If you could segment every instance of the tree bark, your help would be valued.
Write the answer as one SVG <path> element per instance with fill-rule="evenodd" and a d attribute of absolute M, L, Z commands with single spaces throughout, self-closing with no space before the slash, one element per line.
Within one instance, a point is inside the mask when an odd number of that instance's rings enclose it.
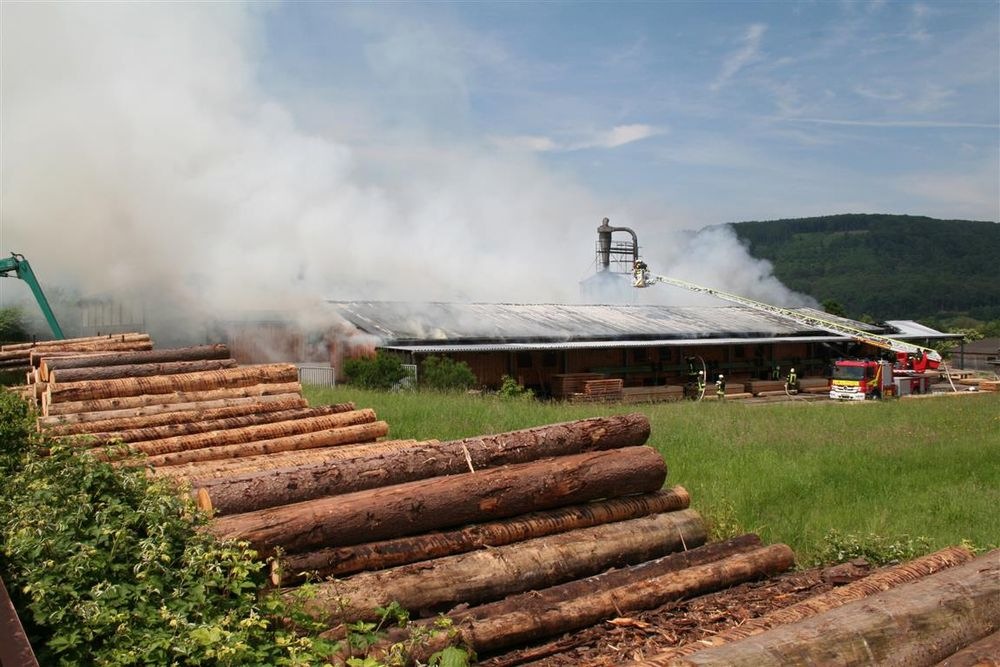
<path fill-rule="evenodd" d="M 216 460 L 188 463 L 157 468 L 150 470 L 154 476 L 170 477 L 194 484 L 200 481 L 218 479 L 230 476 L 237 476 L 251 471 L 276 470 L 310 464 L 333 458 L 343 457 L 345 451 L 372 451 L 381 447 L 409 446 L 427 442 L 410 439 L 390 440 L 366 444 L 349 444 L 337 446 L 280 452 L 241 457 L 236 459 Z M 212 508 L 207 496 L 202 495 L 206 503 L 202 508 L 210 512 Z"/>
<path fill-rule="evenodd" d="M 245 387 L 261 384 L 274 384 L 295 382 L 298 378 L 297 368 L 291 364 L 266 364 L 211 371 L 186 373 L 173 375 L 73 382 L 69 383 L 51 383 L 46 393 L 49 404 L 135 396 L 200 391 L 216 389 Z"/>
<path fill-rule="evenodd" d="M 605 589 L 598 586 L 593 591 L 569 598 L 556 605 L 526 603 L 523 607 L 506 613 L 460 623 L 456 626 L 461 640 L 478 651 L 485 652 L 528 642 L 563 632 L 579 629 L 628 612 L 654 608 L 670 602 L 722 589 L 751 580 L 767 577 L 788 570 L 794 563 L 794 555 L 787 545 L 777 544 L 729 556 L 719 560 L 637 579 L 629 583 Z"/>
<path fill-rule="evenodd" d="M 46 433 L 52 436 L 61 436 L 89 434 L 100 440 L 107 435 L 145 429 L 183 427 L 204 422 L 243 416 L 262 415 L 278 412 L 287 412 L 306 409 L 304 399 L 297 395 L 290 394 L 277 397 L 250 398 L 247 404 L 226 407 L 188 410 L 72 423 L 55 423 L 44 427 Z M 332 406 L 331 412 L 344 412 L 355 409 L 354 403 L 345 403 Z M 182 434 L 171 432 L 158 437 Z M 263 400 L 263 398 L 280 398 L 280 400 Z"/>
<path fill-rule="evenodd" d="M 57 384 L 84 381 L 92 381 L 182 374 L 203 372 L 234 368 L 239 364 L 233 359 L 219 359 L 141 364 L 129 364 L 109 366 L 97 366 L 55 370 L 49 373 L 49 381 Z"/>
<path fill-rule="evenodd" d="M 25 366 L 29 365 L 32 352 L 42 352 L 72 351 L 79 354 L 92 352 L 137 351 L 151 350 L 154 344 L 149 340 L 133 340 L 135 341 L 68 344 L 57 347 L 53 346 L 14 350 L 0 352 L 0 361 L 19 359 L 24 361 Z"/>
<path fill-rule="evenodd" d="M 964 648 L 940 662 L 936 667 L 995 667 L 1000 664 L 1000 630 Z"/>
<path fill-rule="evenodd" d="M 367 452 L 355 458 L 338 458 L 308 466 L 280 471 L 270 470 L 201 483 L 217 515 L 241 513 L 318 498 L 435 477 L 494 467 L 580 452 L 640 445 L 648 438 L 650 427 L 645 415 L 636 414 L 587 419 L 487 436 L 404 447 L 380 448 L 376 457 Z"/>
<path fill-rule="evenodd" d="M 388 425 L 383 421 L 372 422 L 278 438 L 237 444 L 207 447 L 147 457 L 147 459 L 134 461 L 134 465 L 169 466 L 198 461 L 206 461 L 246 457 L 260 454 L 372 442 L 388 434 Z"/>
<path fill-rule="evenodd" d="M 212 532 L 219 536 L 248 540 L 259 553 L 269 556 L 280 546 L 287 553 L 297 553 L 325 546 L 342 546 L 414 534 L 585 502 L 599 498 L 609 498 L 658 491 L 666 477 L 666 467 L 662 457 L 650 447 L 633 447 L 624 449 L 580 454 L 395 485 L 220 518 L 211 523 Z"/>
<path fill-rule="evenodd" d="M 81 412 L 102 412 L 168 404 L 213 402 L 228 399 L 242 398 L 294 393 L 301 395 L 301 384 L 296 382 L 266 383 L 249 386 L 201 391 L 183 391 L 146 395 L 121 397 L 51 404 L 46 401 L 48 394 L 44 394 L 42 408 L 44 416 L 60 415 Z M 223 407 L 226 403 L 218 403 L 213 407 Z"/>
<path fill-rule="evenodd" d="M 673 663 L 680 665 L 724 665 L 761 667 L 794 664 L 877 664 L 884 667 L 932 665 L 970 644 L 996 631 L 1000 623 L 1000 550 L 995 550 L 969 562 L 926 577 L 918 581 L 855 601 L 805 620 L 772 629 L 765 633 L 718 647 L 694 653 Z"/>
<path fill-rule="evenodd" d="M 718 561 L 734 555 L 748 553 L 759 549 L 763 546 L 757 534 L 745 534 L 730 539 L 710 544 L 688 544 L 687 549 L 638 564 L 611 570 L 592 576 L 543 589 L 509 597 L 486 604 L 451 612 L 447 615 L 456 623 L 481 620 L 530 609 L 541 610 L 579 597 L 610 590 L 691 567 Z"/>
<path fill-rule="evenodd" d="M 330 625 L 370 619 L 377 615 L 376 609 L 395 601 L 408 610 L 435 611 L 461 602 L 473 604 L 532 589 L 543 588 L 594 574 L 610 567 L 639 563 L 690 546 L 698 546 L 705 541 L 705 528 L 701 517 L 694 510 L 682 510 L 581 529 L 497 547 L 374 572 L 361 573 L 345 579 L 316 584 L 314 596 L 306 602 L 305 612 Z"/>
<path fill-rule="evenodd" d="M 77 345 L 83 345 L 107 343 L 111 344 L 116 343 L 139 341 L 150 341 L 150 336 L 146 333 L 124 333 L 98 336 L 72 338 L 67 339 L 5 344 L 0 348 L 3 352 L 10 351 L 33 350 L 45 348 L 65 348 L 69 349 Z"/>
<path fill-rule="evenodd" d="M 130 454 L 141 453 L 151 457 L 211 447 L 234 445 L 286 437 L 375 422 L 377 417 L 372 409 L 363 409 L 342 413 L 337 413 L 302 419 L 296 419 L 221 430 L 216 430 L 153 440 L 129 443 L 124 449 Z"/>
<path fill-rule="evenodd" d="M 213 419 L 194 420 L 160 426 L 85 434 L 91 438 L 90 444 L 102 446 L 114 442 L 131 443 L 164 442 L 217 431 L 225 431 L 227 436 L 232 436 L 236 430 L 268 424 L 277 424 L 286 422 L 295 423 L 302 422 L 303 430 L 310 424 L 319 423 L 306 421 L 354 411 L 353 403 L 281 411 L 263 412 Z M 271 436 L 253 439 L 266 439 L 294 433 L 289 432 Z M 211 444 L 227 444 L 223 442 L 212 442 Z"/>
<path fill-rule="evenodd" d="M 129 419 L 141 419 L 174 415 L 173 421 L 186 421 L 190 418 L 186 416 L 176 417 L 187 413 L 192 413 L 190 419 L 197 419 L 193 413 L 205 413 L 209 411 L 233 409 L 232 413 L 219 414 L 218 416 L 249 414 L 253 412 L 301 408 L 307 406 L 307 402 L 295 387 L 301 388 L 296 382 L 288 393 L 266 394 L 188 402 L 170 403 L 100 411 L 91 411 L 45 416 L 37 418 L 39 430 L 62 426 L 69 426 L 89 428 L 90 424 Z"/>
<path fill-rule="evenodd" d="M 231 355 L 228 346 L 221 344 L 154 350 L 144 352 L 129 352 L 101 355 L 48 357 L 39 362 L 39 366 L 43 379 L 47 379 L 50 372 L 57 370 L 67 370 L 89 367 L 112 366 L 131 364 L 144 364 L 188 361 L 229 359 Z"/>
<path fill-rule="evenodd" d="M 701 640 L 663 652 L 645 660 L 643 664 L 649 667 L 669 665 L 680 658 L 714 646 L 718 646 L 763 633 L 772 628 L 797 622 L 882 591 L 908 583 L 937 572 L 972 560 L 975 556 L 965 548 L 951 547 L 921 558 L 884 570 L 876 572 L 864 578 L 802 601 L 796 604 L 744 622 L 739 625 Z"/>
<path fill-rule="evenodd" d="M 346 547 L 337 547 L 304 553 L 278 556 L 272 561 L 271 579 L 274 586 L 287 586 L 304 581 L 306 573 L 318 578 L 341 577 L 363 571 L 378 570 L 467 552 L 488 547 L 497 547 L 527 540 L 664 512 L 674 512 L 689 507 L 689 495 L 683 487 L 677 486 L 672 489 L 644 495 L 618 498 L 523 515 L 509 519 L 472 525 L 448 531 L 437 532 Z"/>

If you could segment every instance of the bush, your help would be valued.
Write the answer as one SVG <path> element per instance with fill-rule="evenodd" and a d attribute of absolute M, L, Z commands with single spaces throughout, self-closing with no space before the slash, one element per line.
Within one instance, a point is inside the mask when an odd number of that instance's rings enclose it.
<path fill-rule="evenodd" d="M 410 374 L 402 367 L 402 362 L 398 356 L 380 351 L 373 358 L 348 359 L 344 364 L 344 372 L 349 382 L 362 388 L 370 389 L 389 390 Z"/>
<path fill-rule="evenodd" d="M 895 539 L 875 534 L 846 534 L 831 529 L 824 537 L 824 547 L 814 564 L 839 563 L 861 558 L 874 565 L 879 566 L 911 560 L 930 551 L 930 540 L 925 537 L 913 537 L 904 535 Z"/>
<path fill-rule="evenodd" d="M 498 392 L 498 396 L 505 399 L 519 399 L 530 400 L 534 398 L 534 392 L 530 389 L 520 386 L 514 378 L 508 375 L 503 375 L 501 379 L 501 386 Z"/>
<path fill-rule="evenodd" d="M 430 356 L 424 360 L 421 369 L 421 384 L 430 388 L 440 390 L 467 390 L 473 387 L 478 380 L 467 363 L 446 357 Z"/>

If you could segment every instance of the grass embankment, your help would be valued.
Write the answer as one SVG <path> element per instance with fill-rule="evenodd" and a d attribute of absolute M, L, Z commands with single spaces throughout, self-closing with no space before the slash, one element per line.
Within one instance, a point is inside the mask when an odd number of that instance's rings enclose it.
<path fill-rule="evenodd" d="M 790 544 L 803 564 L 830 555 L 830 548 L 857 537 L 862 541 L 911 546 L 921 553 L 967 540 L 981 548 L 1000 544 L 1000 396 L 987 395 L 876 402 L 853 405 L 803 402 L 761 405 L 702 403 L 684 403 L 634 406 L 574 405 L 431 393 L 380 393 L 343 388 L 307 389 L 311 404 L 350 401 L 373 409 L 389 423 L 391 437 L 451 439 L 605 414 L 639 411 L 649 416 L 653 430 L 649 444 L 663 453 L 669 468 L 668 484 L 682 484 L 692 493 L 692 506 L 710 518 L 723 533 L 745 530 L 759 532 L 766 541 Z M 848 536 L 842 540 L 829 540 L 830 530 Z"/>

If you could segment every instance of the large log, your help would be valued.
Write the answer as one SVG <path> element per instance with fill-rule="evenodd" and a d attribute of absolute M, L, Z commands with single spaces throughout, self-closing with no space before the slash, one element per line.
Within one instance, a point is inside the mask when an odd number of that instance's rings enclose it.
<path fill-rule="evenodd" d="M 702 518 L 694 510 L 682 510 L 586 528 L 497 547 L 374 572 L 364 572 L 348 578 L 316 584 L 314 594 L 305 604 L 306 612 L 327 624 L 344 623 L 376 617 L 378 608 L 395 601 L 408 610 L 436 610 L 462 602 L 471 604 L 497 599 L 513 593 L 550 586 L 596 573 L 611 567 L 639 563 L 684 548 L 685 543 L 694 547 L 703 543 L 706 535 Z"/>
<path fill-rule="evenodd" d="M 457 640 L 481 652 L 495 650 L 590 626 L 603 620 L 635 611 L 654 608 L 670 602 L 730 587 L 737 584 L 774 575 L 789 569 L 794 563 L 794 555 L 787 545 L 776 544 L 685 567 L 684 559 L 691 558 L 691 554 L 677 554 L 680 564 L 661 559 L 664 572 L 657 574 L 651 572 L 646 576 L 631 576 L 609 572 L 610 579 L 620 578 L 619 585 L 602 584 L 597 577 L 597 585 L 586 582 L 574 582 L 573 596 L 556 595 L 541 590 L 536 604 L 529 595 L 517 597 L 522 604 L 503 613 L 486 615 L 479 619 L 474 612 L 457 624 Z M 423 650 L 440 648 L 440 643 L 449 638 L 427 645 Z M 548 603 L 549 598 L 560 599 L 556 604 Z M 416 657 L 427 659 L 418 649 Z"/>
<path fill-rule="evenodd" d="M 88 434 L 100 441 L 114 436 L 126 441 L 131 441 L 131 431 L 151 434 L 141 439 L 154 439 L 193 432 L 204 424 L 211 424 L 220 420 L 243 417 L 265 418 L 276 413 L 292 415 L 298 413 L 303 415 L 312 414 L 326 414 L 349 411 L 355 409 L 353 402 L 315 408 L 305 408 L 305 399 L 295 395 L 282 395 L 281 400 L 276 401 L 256 399 L 243 405 L 217 408 L 188 410 L 75 423 L 53 424 L 45 427 L 46 433 L 52 436 L 63 436 Z M 320 412 L 311 413 L 310 410 L 320 410 Z"/>
<path fill-rule="evenodd" d="M 680 570 L 717 561 L 734 555 L 758 550 L 763 546 L 757 534 L 746 534 L 711 544 L 689 545 L 688 549 L 630 566 L 610 570 L 589 577 L 568 582 L 547 588 L 511 596 L 497 601 L 468 608 L 463 606 L 449 612 L 448 616 L 456 623 L 466 623 L 532 608 L 537 610 L 560 605 L 569 600 L 603 591 L 610 590 Z"/>
<path fill-rule="evenodd" d="M 641 445 L 648 439 L 650 427 L 645 415 L 637 414 L 587 419 L 461 440 L 423 444 L 419 446 L 380 448 L 374 457 L 367 451 L 354 458 L 333 459 L 310 466 L 221 479 L 199 484 L 210 499 L 212 508 L 219 515 L 241 513 L 333 495 L 447 475 L 511 464 L 586 451 Z"/>
<path fill-rule="evenodd" d="M 52 404 L 43 400 L 43 415 L 47 416 L 85 412 L 101 412 L 177 403 L 206 403 L 224 399 L 241 398 L 293 393 L 301 394 L 301 385 L 298 381 L 284 383 L 268 383 L 241 387 L 198 391 L 166 393 L 69 402 Z M 222 407 L 226 403 L 218 403 L 213 407 Z M 42 398 L 48 398 L 47 393 Z"/>
<path fill-rule="evenodd" d="M 272 559 L 271 580 L 275 586 L 288 586 L 301 581 L 308 575 L 321 578 L 332 576 L 340 577 L 366 570 L 378 570 L 489 547 L 497 547 L 539 537 L 660 513 L 687 509 L 690 497 L 683 487 L 677 486 L 672 489 L 644 495 L 618 498 L 523 515 L 508 519 L 472 525 L 456 529 L 345 547 L 336 547 L 298 554 L 280 555 Z"/>
<path fill-rule="evenodd" d="M 154 350 L 142 352 L 131 352 L 77 356 L 66 356 L 46 357 L 38 363 L 42 379 L 46 379 L 52 371 L 84 368 L 89 367 L 160 363 L 203 360 L 216 360 L 227 359 L 231 357 L 230 351 L 226 345 L 213 344 L 199 346 Z"/>
<path fill-rule="evenodd" d="M 325 546 L 343 546 L 442 529 L 595 500 L 655 491 L 661 487 L 666 477 L 666 466 L 661 456 L 650 447 L 633 447 L 617 450 L 592 452 L 367 490 L 215 519 L 209 528 L 220 537 L 248 540 L 261 554 L 270 555 L 280 546 L 287 553 L 297 553 Z"/>
<path fill-rule="evenodd" d="M 381 447 L 400 447 L 435 441 L 420 441 L 412 439 L 397 439 L 365 444 L 355 444 L 268 453 L 231 459 L 187 463 L 150 469 L 153 476 L 170 477 L 183 480 L 195 485 L 201 481 L 241 475 L 250 472 L 258 472 L 266 470 L 276 470 L 312 464 L 329 459 L 342 457 L 345 450 L 374 450 Z M 211 513 L 210 503 L 201 507 Z"/>
<path fill-rule="evenodd" d="M 28 349 L 0 352 L 0 360 L 7 361 L 15 359 L 22 359 L 26 365 L 30 365 L 31 354 L 35 351 L 55 352 L 60 351 L 72 351 L 77 353 L 108 352 L 144 351 L 153 349 L 153 343 L 149 340 L 134 340 L 136 341 L 88 343 L 68 345 L 57 347 L 36 348 L 36 350 Z"/>
<path fill-rule="evenodd" d="M 182 422 L 150 427 L 90 433 L 86 435 L 100 446 L 114 442 L 129 443 L 154 441 L 215 431 L 236 429 L 265 424 L 315 418 L 351 411 L 354 409 L 353 404 L 324 405 L 316 408 L 300 408 L 281 411 L 265 411 L 227 417 Z"/>
<path fill-rule="evenodd" d="M 105 335 L 54 340 L 49 340 L 20 343 L 14 343 L 3 345 L 0 350 L 5 351 L 11 351 L 32 350 L 46 348 L 72 348 L 72 346 L 107 343 L 115 343 L 135 341 L 147 341 L 151 339 L 148 333 L 134 333 L 109 334 Z"/>
<path fill-rule="evenodd" d="M 292 364 L 266 364 L 211 371 L 186 373 L 170 375 L 61 383 L 51 383 L 46 393 L 47 401 L 50 405 L 58 403 L 104 399 L 122 397 L 202 391 L 214 389 L 246 387 L 262 384 L 276 384 L 294 382 L 298 380 L 298 369 Z"/>
<path fill-rule="evenodd" d="M 641 663 L 646 667 L 666 667 L 679 658 L 711 647 L 718 646 L 763 633 L 772 628 L 804 620 L 851 602 L 860 600 L 873 594 L 909 583 L 934 573 L 972 560 L 974 556 L 969 550 L 958 547 L 951 547 L 931 554 L 872 574 L 859 580 L 757 618 L 747 620 L 739 625 L 693 643 L 671 649 L 646 659 Z"/>
<path fill-rule="evenodd" d="M 372 409 L 363 409 L 303 418 L 294 418 L 290 420 L 196 433 L 153 440 L 127 443 L 126 447 L 117 449 L 126 450 L 125 455 L 141 453 L 151 457 L 212 447 L 242 444 L 266 440 L 271 440 L 350 426 L 375 422 L 377 417 Z M 113 460 L 116 456 L 108 456 Z"/>
<path fill-rule="evenodd" d="M 940 662 L 936 667 L 1000 667 L 1000 630 L 964 648 Z"/>
<path fill-rule="evenodd" d="M 143 460 L 128 460 L 129 464 L 157 466 L 168 466 L 191 462 L 238 458 L 268 453 L 310 449 L 360 443 L 372 442 L 388 434 L 388 426 L 384 420 L 283 437 L 237 444 L 206 447 L 153 456 Z"/>
<path fill-rule="evenodd" d="M 102 366 L 92 366 L 70 369 L 62 369 L 50 372 L 48 376 L 49 381 L 57 384 L 84 381 L 109 380 L 116 379 L 194 373 L 234 368 L 238 365 L 235 359 L 217 359 L 143 364 L 130 364 Z"/>
<path fill-rule="evenodd" d="M 718 665 L 763 667 L 793 664 L 877 664 L 884 667 L 933 665 L 968 645 L 1000 629 L 1000 550 L 995 550 L 969 562 L 926 577 L 918 581 L 852 602 L 814 617 L 735 642 L 697 652 L 674 662 L 679 665 Z"/>
<path fill-rule="evenodd" d="M 253 413 L 257 411 L 272 411 L 307 407 L 307 402 L 302 396 L 300 391 L 294 389 L 287 393 L 267 394 L 189 402 L 170 403 L 100 411 L 70 413 L 39 417 L 37 421 L 39 430 L 67 426 L 81 428 L 81 432 L 87 432 L 91 424 L 105 424 L 120 420 L 153 418 L 171 416 L 165 423 L 176 423 L 198 419 L 196 415 L 213 411 L 233 410 L 232 412 L 218 413 L 215 417 L 233 416 Z M 296 382 L 295 387 L 301 387 Z"/>

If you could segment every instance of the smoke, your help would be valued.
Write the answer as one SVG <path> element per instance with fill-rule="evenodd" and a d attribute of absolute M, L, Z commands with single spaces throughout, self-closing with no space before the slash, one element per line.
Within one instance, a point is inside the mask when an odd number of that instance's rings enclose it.
<path fill-rule="evenodd" d="M 295 114 L 311 99 L 306 92 L 274 94 L 262 85 L 260 73 L 269 61 L 264 31 L 268 6 L 230 3 L 3 3 L 2 8 L 2 197 L 0 245 L 25 254 L 45 284 L 73 297 L 105 296 L 145 303 L 151 328 L 213 317 L 252 316 L 265 311 L 297 312 L 313 326 L 329 318 L 321 306 L 325 299 L 404 300 L 573 301 L 590 256 L 604 205 L 601 198 L 525 153 L 508 152 L 476 142 L 431 140 L 422 131 L 405 136 L 392 127 L 365 126 L 365 136 L 351 137 L 358 110 L 325 119 L 330 132 L 306 131 Z M 694 247 L 712 276 L 725 280 L 768 282 L 767 273 L 726 236 L 707 232 Z M 723 271 L 711 256 L 717 241 L 732 264 Z M 698 268 L 665 252 L 663 265 Z"/>

